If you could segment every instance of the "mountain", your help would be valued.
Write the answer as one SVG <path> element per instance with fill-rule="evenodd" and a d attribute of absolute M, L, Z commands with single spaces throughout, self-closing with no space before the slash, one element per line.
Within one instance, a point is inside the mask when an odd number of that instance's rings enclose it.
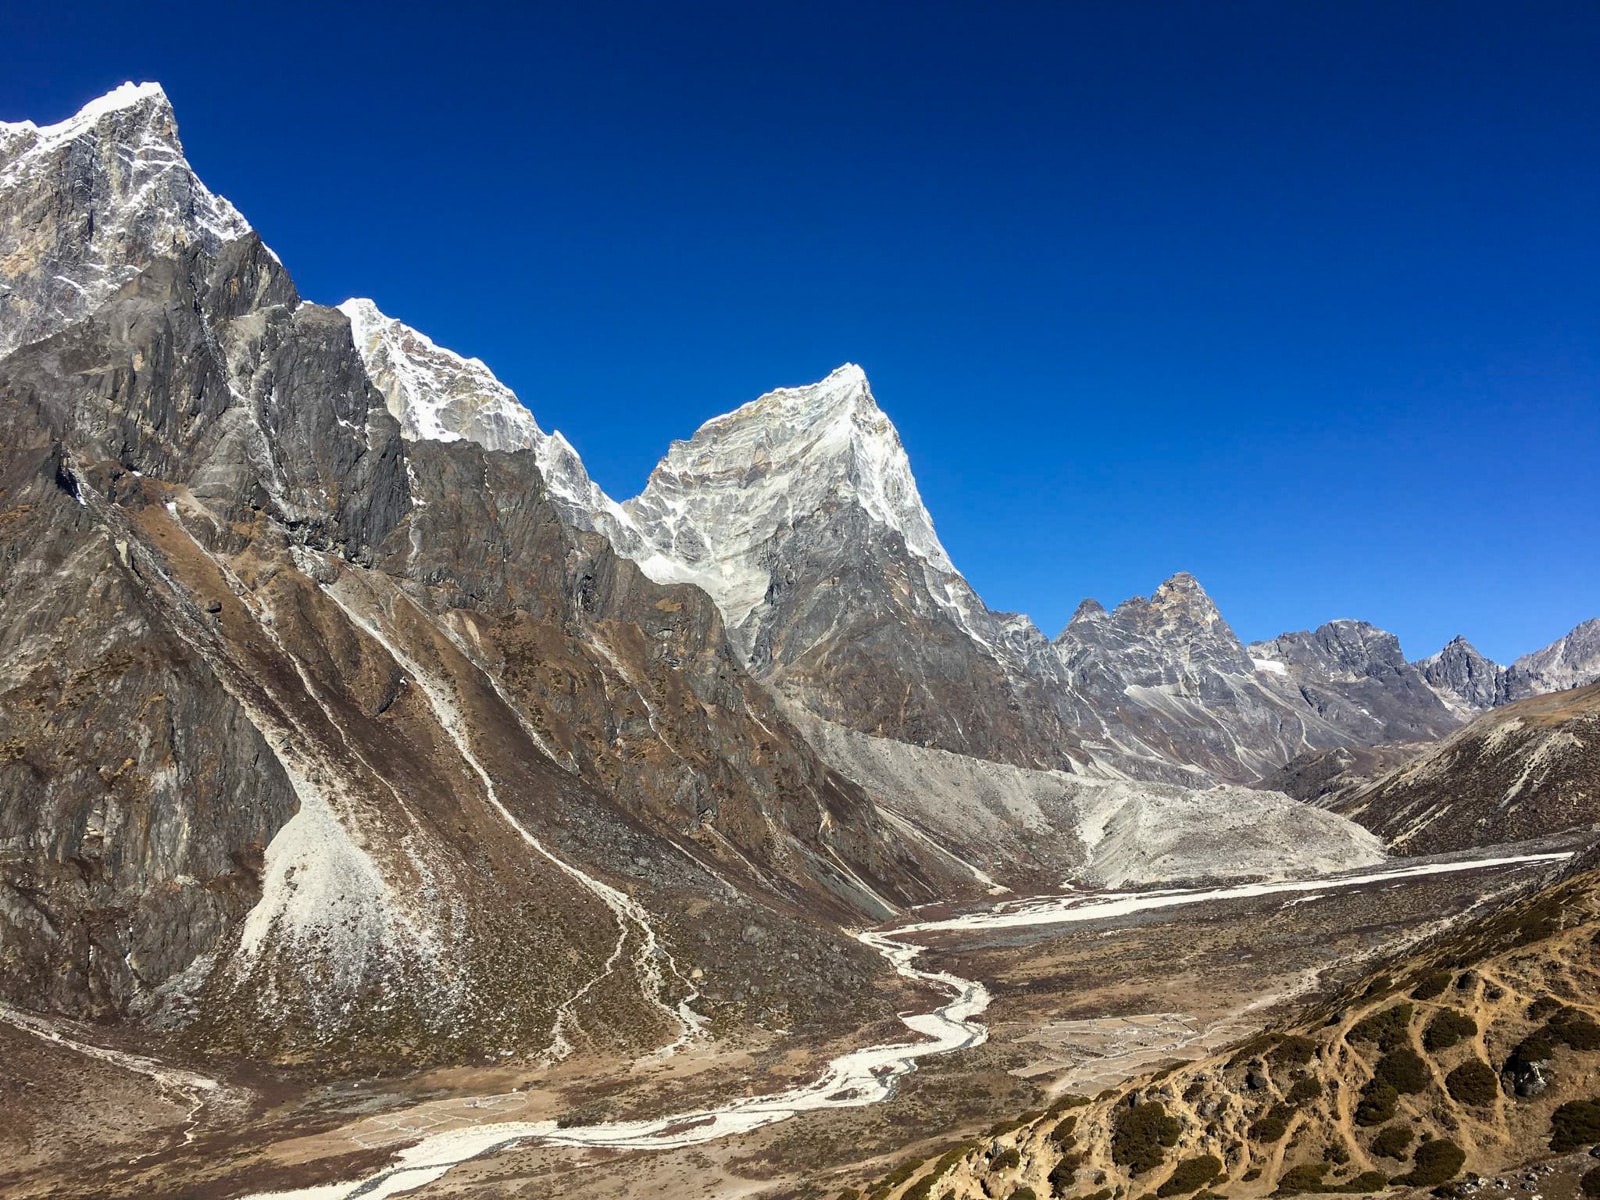
<path fill-rule="evenodd" d="M 89 314 L 158 257 L 192 250 L 214 255 L 225 244 L 251 232 L 243 217 L 226 201 L 209 193 L 185 161 L 171 104 L 158 84 L 125 84 L 61 123 L 40 127 L 30 122 L 0 123 L 0 187 L 7 199 L 0 231 L 0 356 Z"/>
<path fill-rule="evenodd" d="M 1418 663 L 1428 681 L 1447 703 L 1452 703 L 1467 715 L 1529 697 L 1570 689 L 1600 681 L 1600 618 L 1583 622 L 1567 634 L 1543 648 L 1520 657 L 1508 667 L 1500 666 L 1478 653 L 1464 637 L 1456 637 L 1438 653 Z"/>
<path fill-rule="evenodd" d="M 1463 636 L 1457 636 L 1436 654 L 1418 662 L 1417 666 L 1428 683 L 1445 702 L 1465 715 L 1506 703 L 1509 697 L 1506 668 L 1481 655 Z"/>
<path fill-rule="evenodd" d="M 1348 619 L 1245 647 L 1193 575 L 1179 571 L 1146 599 L 1134 596 L 1111 611 L 1089 599 L 1052 644 L 1026 617 L 990 611 L 951 562 L 922 500 L 900 438 L 859 367 L 849 363 L 814 385 L 778 389 L 704 425 L 688 440 L 674 443 L 639 496 L 618 505 L 595 486 L 565 438 L 544 434 L 522 403 L 479 362 L 444 349 L 360 299 L 344 303 L 369 373 L 408 438 L 475 441 L 491 449 L 529 448 L 569 522 L 600 532 L 656 582 L 693 584 L 714 599 L 747 669 L 800 711 L 870 735 L 1013 766 L 1198 786 L 1265 779 L 1294 758 L 1437 739 L 1509 689 L 1505 672 L 1459 639 L 1430 660 L 1408 664 L 1393 634 Z"/>
<path fill-rule="evenodd" d="M 1335 798 L 1333 809 L 1371 829 L 1395 852 L 1421 855 L 1545 836 L 1600 823 L 1600 684 L 1534 696 L 1488 711 L 1434 747 L 1363 788 Z"/>
<path fill-rule="evenodd" d="M 756 677 L 818 716 L 872 734 L 1024 766 L 1072 766 L 1076 739 L 1013 644 L 1021 636 L 988 611 L 948 559 L 921 499 L 897 431 L 875 401 L 862 370 L 846 365 L 813 386 L 778 389 L 702 426 L 689 440 L 674 443 L 639 495 L 622 506 L 651 551 L 640 566 L 657 580 L 693 582 L 711 594 Z"/>
<path fill-rule="evenodd" d="M 674 443 L 639 496 L 621 505 L 632 529 L 617 538 L 620 547 L 643 543 L 642 569 L 659 581 L 694 582 L 713 596 L 754 675 L 816 717 L 868 734 L 1030 769 L 1056 769 L 1191 784 L 1251 781 L 1304 749 L 1438 735 L 1459 722 L 1403 658 L 1393 637 L 1348 621 L 1247 651 L 1192 575 L 1175 574 L 1148 600 L 1133 597 L 1112 612 L 1088 601 L 1053 644 L 1025 617 L 990 611 L 952 564 L 920 497 L 903 445 L 859 368 L 846 365 L 816 385 L 776 390 L 702 426 L 688 441 Z"/>
<path fill-rule="evenodd" d="M 1600 617 L 1583 622 L 1566 635 L 1546 647 L 1516 659 L 1506 672 L 1508 697 L 1515 699 L 1583 686 L 1600 680 Z"/>
<path fill-rule="evenodd" d="M 132 1020 L 194 1053 L 331 1072 L 498 1057 L 643 1052 L 761 1023 L 805 1030 L 855 1029 L 896 1011 L 883 960 L 844 931 L 919 903 L 975 896 L 1037 875 L 1039 862 L 995 862 L 992 881 L 971 870 L 979 827 L 942 845 L 863 763 L 895 743 L 869 737 L 844 772 L 812 744 L 819 712 L 873 733 L 1109 774 L 1077 746 L 1052 647 L 1026 620 L 988 612 L 939 547 L 896 434 L 856 369 L 766 397 L 675 445 L 641 498 L 617 506 L 490 371 L 355 299 L 336 309 L 307 302 L 257 234 L 193 175 L 160 88 L 128 85 L 55 127 L 4 126 L 0 218 L 6 267 L 0 370 L 0 833 L 0 995 L 27 1008 L 107 1021 Z M 1110 879 L 1289 872 L 1370 861 L 1372 840 L 1349 823 L 1278 797 L 1048 778 L 1076 814 L 1060 827 L 1080 845 L 1092 819 L 1106 851 L 1039 859 Z M 1294 831 L 1300 856 L 1267 854 L 1267 829 Z M 1148 756 L 1148 767 L 1209 783 L 1203 772 Z M 1016 770 L 1004 788 L 1024 793 L 1049 772 Z"/>
<path fill-rule="evenodd" d="M 867 796 L 825 766 L 731 653 L 717 609 L 699 589 L 655 584 L 599 534 L 576 523 L 541 471 L 538 448 L 492 451 L 473 441 L 408 440 L 369 376 L 345 314 L 302 301 L 282 265 L 242 223 L 226 241 L 184 161 L 164 94 L 126 87 L 58 127 L 7 126 L 0 207 L 7 250 L 6 356 L 0 360 L 0 829 L 0 990 L 14 1003 L 91 1017 L 139 1017 L 213 1053 L 326 1064 L 441 1061 L 514 1050 L 560 1057 L 578 1047 L 663 1045 L 698 1034 L 703 1014 L 737 1024 L 771 1009 L 802 1025 L 859 1009 L 882 962 L 837 927 L 972 884 L 966 875 L 886 831 Z M 129 231 L 106 261 L 100 302 L 77 300 L 89 229 Z M 75 212 L 75 236 L 26 240 L 47 196 Z M 827 953 L 839 969 L 777 986 L 773 964 Z M 143 161 L 162 165 L 147 187 L 127 183 Z M 764 931 L 761 951 L 738 934 L 754 923 Z"/>

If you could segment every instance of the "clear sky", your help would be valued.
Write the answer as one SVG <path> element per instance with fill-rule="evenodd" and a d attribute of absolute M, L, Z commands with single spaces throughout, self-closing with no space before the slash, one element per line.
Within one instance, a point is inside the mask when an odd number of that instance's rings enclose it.
<path fill-rule="evenodd" d="M 1414 657 L 1461 631 L 1502 661 L 1543 644 L 1600 610 L 1600 5 L 1573 3 L 1161 3 L 633 3 L 478 6 L 34 4 L 13 0 L 0 35 L 0 119 L 56 120 L 125 79 L 162 81 L 174 101 L 191 162 L 281 253 L 308 298 L 332 303 L 357 294 L 491 367 L 579 450 L 596 479 L 618 498 L 635 493 L 670 439 L 774 386 L 813 381 L 844 360 L 861 362 L 902 435 L 946 548 L 992 608 L 1026 610 L 1052 635 L 1086 594 L 1111 604 L 1185 568 L 1199 577 L 1246 639 L 1355 615 L 1395 630 Z"/>

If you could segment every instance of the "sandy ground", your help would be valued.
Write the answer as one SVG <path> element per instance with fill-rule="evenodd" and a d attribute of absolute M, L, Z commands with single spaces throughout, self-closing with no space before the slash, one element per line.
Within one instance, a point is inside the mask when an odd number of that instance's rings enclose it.
<path fill-rule="evenodd" d="M 459 1166 L 410 1197 L 648 1197 L 653 1200 L 748 1196 L 823 1196 L 877 1175 L 906 1156 L 930 1153 L 1064 1091 L 1090 1092 L 1175 1058 L 1191 1058 L 1257 1028 L 1321 979 L 1352 974 L 1375 952 L 1414 940 L 1445 918 L 1481 904 L 1486 894 L 1528 878 L 1534 868 L 1414 878 L 1349 889 L 1227 900 L 1085 922 L 930 937 L 924 964 L 986 982 L 995 994 L 988 1045 L 924 1062 L 889 1101 L 867 1108 L 806 1114 L 771 1127 L 693 1148 L 643 1153 L 536 1147 L 509 1150 Z M 192 1144 L 182 1144 L 184 1105 L 136 1075 L 5 1030 L 0 1047 L 20 1047 L 0 1065 L 5 1124 L 17 1133 L 0 1143 L 0 1187 L 7 1195 L 224 1197 L 361 1176 L 415 1139 L 443 1128 L 509 1120 L 613 1120 L 682 1111 L 712 1098 L 767 1093 L 809 1079 L 825 1059 L 845 1049 L 906 1036 L 903 1027 L 888 1025 L 829 1043 L 801 1045 L 774 1033 L 695 1046 L 673 1057 L 631 1063 L 586 1059 L 543 1072 L 515 1064 L 309 1089 L 258 1078 L 229 1081 L 251 1087 L 256 1100 L 248 1116 L 201 1120 Z M 22 1119 L 32 1094 L 55 1101 Z"/>

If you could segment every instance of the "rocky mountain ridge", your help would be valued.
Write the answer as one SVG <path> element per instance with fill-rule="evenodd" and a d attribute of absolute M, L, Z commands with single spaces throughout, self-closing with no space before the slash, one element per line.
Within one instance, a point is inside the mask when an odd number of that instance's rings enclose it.
<path fill-rule="evenodd" d="M 1348 619 L 1245 646 L 1192 575 L 1179 571 L 1147 599 L 1134 596 L 1110 611 L 1089 599 L 1052 642 L 1024 616 L 991 612 L 959 573 L 938 538 L 897 433 L 859 367 L 848 363 L 817 384 L 776 390 L 704 425 L 690 439 L 674 443 L 640 495 L 618 505 L 593 484 L 565 440 L 545 437 L 530 420 L 508 443 L 493 431 L 479 434 L 489 444 L 534 448 L 574 522 L 599 530 L 658 583 L 692 583 L 714 598 L 749 669 L 784 698 L 822 719 L 870 734 L 1018 766 L 1200 785 L 1258 780 L 1302 753 L 1436 740 L 1488 705 L 1600 674 L 1589 624 L 1509 669 L 1487 662 L 1460 638 L 1432 658 L 1410 663 L 1391 633 Z M 491 397 L 497 410 L 521 405 L 481 364 L 442 352 L 451 367 L 391 412 L 411 411 L 425 390 L 445 415 L 460 396 Z M 382 343 L 358 337 L 367 365 L 386 393 L 399 346 L 413 347 L 411 377 L 437 371 L 438 349 L 412 330 Z M 545 462 L 555 443 L 563 449 L 558 463 Z"/>
<path fill-rule="evenodd" d="M 489 372 L 356 302 L 337 310 L 304 301 L 280 259 L 190 171 L 161 89 L 129 85 L 49 131 L 6 126 L 0 209 L 7 348 L 0 369 L 0 993 L 24 1007 L 159 1028 L 197 1052 L 338 1070 L 492 1057 L 658 1049 L 757 1021 L 815 1030 L 890 1015 L 881 959 L 841 931 L 915 904 L 982 894 L 962 846 L 935 846 L 815 750 L 799 721 L 831 704 L 865 728 L 935 742 L 984 730 L 991 755 L 1042 746 L 1069 763 L 1075 736 L 1037 678 L 1010 664 L 1052 661 L 1050 645 L 1024 621 L 990 614 L 947 568 L 892 428 L 856 372 L 768 405 L 792 417 L 779 438 L 759 420 L 713 423 L 699 447 L 735 438 L 758 476 L 792 472 L 753 525 L 772 536 L 744 561 L 737 536 L 708 557 L 770 578 L 735 632 L 708 591 L 643 569 L 659 545 L 679 546 L 717 504 L 692 441 L 662 473 L 655 504 L 611 505 L 558 434 L 546 435 Z M 1216 800 L 1118 783 L 1092 807 L 1108 822 L 1160 808 L 1176 821 L 1173 846 L 1212 823 Z M 1263 793 L 1256 808 L 1302 831 L 1308 853 L 1366 862 L 1371 839 L 1345 821 Z M 1294 870 L 1209 843 L 1215 873 Z M 911 661 L 938 683 L 912 698 L 894 682 Z M 855 663 L 854 691 L 838 687 L 838 663 Z M 839 470 L 809 472 L 819 454 Z"/>

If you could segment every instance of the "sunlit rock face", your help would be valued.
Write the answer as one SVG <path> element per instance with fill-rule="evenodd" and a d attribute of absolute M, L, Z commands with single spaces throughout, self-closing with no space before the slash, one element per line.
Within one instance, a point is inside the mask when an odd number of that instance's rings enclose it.
<path fill-rule="evenodd" d="M 165 96 L 141 86 L 119 90 L 59 127 L 5 126 L 0 194 L 6 292 L 0 317 L 0 841 L 0 991 L 9 1002 L 94 1017 L 134 1016 L 181 1031 L 200 1048 L 284 1061 L 430 1062 L 491 1055 L 660 1046 L 685 1035 L 688 961 L 701 970 L 706 1007 L 733 1022 L 773 1018 L 801 1024 L 876 1018 L 867 976 L 882 966 L 837 929 L 940 894 L 950 873 L 884 834 L 868 797 L 824 766 L 730 651 L 718 609 L 700 590 L 656 584 L 599 533 L 576 456 L 473 365 L 387 324 L 359 345 L 346 313 L 303 302 L 280 261 L 184 164 Z M 455 439 L 405 436 L 374 376 L 404 401 L 462 414 Z M 773 962 L 809 964 L 790 988 L 737 935 L 759 917 Z"/>
<path fill-rule="evenodd" d="M 129 83 L 91 103 L 69 119 L 53 125 L 0 121 L 0 272 L 0 355 L 43 337 L 90 313 L 154 260 L 195 249 L 212 255 L 225 243 L 249 233 L 249 226 L 229 202 L 209 192 L 185 160 L 172 108 L 160 85 Z"/>

